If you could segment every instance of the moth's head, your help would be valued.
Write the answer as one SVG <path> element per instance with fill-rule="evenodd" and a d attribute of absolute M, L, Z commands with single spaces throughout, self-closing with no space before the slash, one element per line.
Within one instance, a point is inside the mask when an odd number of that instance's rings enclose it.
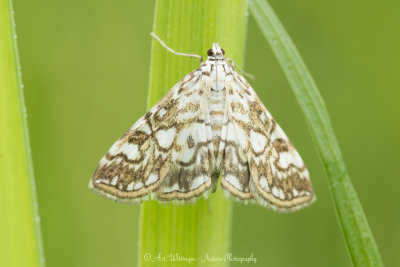
<path fill-rule="evenodd" d="M 211 47 L 207 52 L 208 58 L 215 59 L 224 59 L 225 51 L 221 48 L 220 47 L 218 43 L 213 43 L 212 49 Z"/>

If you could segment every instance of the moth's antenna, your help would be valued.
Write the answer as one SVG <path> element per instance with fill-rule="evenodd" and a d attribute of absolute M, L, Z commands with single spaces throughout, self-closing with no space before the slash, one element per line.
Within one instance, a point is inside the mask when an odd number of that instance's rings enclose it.
<path fill-rule="evenodd" d="M 203 62 L 203 58 L 200 55 L 192 54 L 177 52 L 175 51 L 164 43 L 155 33 L 151 32 L 150 36 L 151 35 L 154 38 L 165 48 L 172 53 L 176 55 L 183 56 L 198 58 L 201 61 L 199 62 Z"/>
<path fill-rule="evenodd" d="M 244 71 L 238 66 L 236 65 L 232 59 L 228 58 L 225 59 L 233 66 L 233 67 L 238 69 L 243 75 L 251 79 L 252 80 L 256 79 L 255 78 L 254 75 L 248 73 Z"/>

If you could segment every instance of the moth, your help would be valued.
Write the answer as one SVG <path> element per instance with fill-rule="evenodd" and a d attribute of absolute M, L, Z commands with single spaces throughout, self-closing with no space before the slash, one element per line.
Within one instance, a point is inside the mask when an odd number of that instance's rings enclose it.
<path fill-rule="evenodd" d="M 235 71 L 234 62 L 225 56 L 225 51 L 215 42 L 207 53 L 207 60 L 201 63 L 199 68 L 188 74 L 181 80 L 150 110 L 116 141 L 100 162 L 89 184 L 93 191 L 107 198 L 124 203 L 137 203 L 150 198 L 161 201 L 192 202 L 201 196 L 207 197 L 210 192 L 215 192 L 220 178 L 220 187 L 228 197 L 247 202 L 254 202 L 281 212 L 293 211 L 308 205 L 314 200 L 314 193 L 308 172 L 299 154 L 243 76 Z M 153 34 L 156 39 L 170 51 L 178 55 L 202 57 L 190 54 L 178 53 L 166 46 L 159 37 Z"/>

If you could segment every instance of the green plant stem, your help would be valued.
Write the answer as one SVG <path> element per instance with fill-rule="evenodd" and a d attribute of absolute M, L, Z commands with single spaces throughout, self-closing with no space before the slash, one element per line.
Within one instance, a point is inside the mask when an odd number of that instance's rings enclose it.
<path fill-rule="evenodd" d="M 40 227 L 34 181 L 27 124 L 25 113 L 25 108 L 17 49 L 11 0 L 0 0 L 0 266 L 12 267 L 35 266 L 44 266 L 44 260 L 41 239 Z"/>
<path fill-rule="evenodd" d="M 249 0 L 249 7 L 265 37 L 270 44 L 287 77 L 309 125 L 312 135 L 328 176 L 331 190 L 339 220 L 342 227 L 350 256 L 352 261 L 355 266 L 384 266 L 361 205 L 346 169 L 331 123 L 326 106 L 309 72 L 295 46 L 269 4 L 264 0 Z"/>
<path fill-rule="evenodd" d="M 206 261 L 202 263 L 198 261 L 207 255 L 217 257 L 224 257 L 228 251 L 230 239 L 232 206 L 230 202 L 224 198 L 219 190 L 210 196 L 208 200 L 200 199 L 193 205 L 160 204 L 154 201 L 143 203 L 141 211 L 139 263 L 143 266 L 186 266 L 187 262 L 172 261 L 167 258 L 165 262 L 150 262 L 145 260 L 145 255 L 154 257 L 159 256 L 178 255 L 188 258 L 192 257 L 197 259 L 191 266 L 223 266 L 228 263 Z M 247 0 L 206 0 L 202 1 L 190 0 L 163 0 L 156 3 L 154 26 L 153 30 L 165 43 L 176 51 L 189 53 L 200 54 L 205 58 L 206 51 L 211 47 L 213 42 L 219 42 L 229 57 L 233 58 L 237 64 L 242 65 L 246 27 Z M 162 98 L 165 93 L 186 74 L 199 67 L 199 60 L 175 55 L 169 52 L 157 42 L 153 40 L 151 66 L 150 71 L 149 108 Z"/>

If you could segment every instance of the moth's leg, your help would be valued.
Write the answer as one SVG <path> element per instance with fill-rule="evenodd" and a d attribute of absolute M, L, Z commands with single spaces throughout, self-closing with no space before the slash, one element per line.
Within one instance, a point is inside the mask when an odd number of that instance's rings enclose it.
<path fill-rule="evenodd" d="M 230 58 L 226 58 L 226 59 L 233 68 L 237 69 L 245 76 L 251 79 L 252 80 L 256 79 L 255 78 L 254 75 L 248 73 L 242 70 L 239 66 L 235 64 L 233 60 Z"/>

